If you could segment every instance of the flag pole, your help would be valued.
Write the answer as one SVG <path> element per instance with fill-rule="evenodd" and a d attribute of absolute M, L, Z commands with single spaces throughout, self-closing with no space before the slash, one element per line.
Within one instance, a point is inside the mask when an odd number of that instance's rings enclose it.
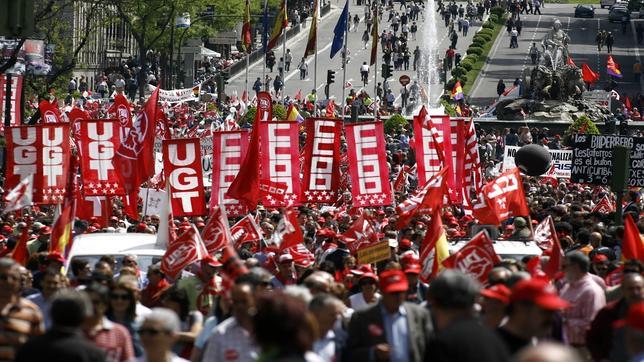
<path fill-rule="evenodd" d="M 264 53 L 264 57 L 262 74 L 262 78 L 260 84 L 263 84 L 266 78 L 266 68 L 267 52 L 268 35 L 267 30 L 268 32 L 267 19 L 267 12 L 268 0 L 264 0 L 264 11 L 262 21 L 262 45 Z M 266 85 L 264 85 L 264 90 L 268 90 Z M 248 72 L 248 65 L 247 70 Z"/>
<path fill-rule="evenodd" d="M 314 80 L 313 89 L 317 89 L 317 73 L 318 53 L 317 48 L 318 50 L 317 43 L 318 45 L 317 25 L 319 14 L 319 0 L 314 0 L 315 7 L 313 21 L 311 25 L 313 28 L 313 22 L 316 22 L 315 41 L 314 67 Z M 315 96 L 313 115 L 317 117 L 317 91 Z"/>
<path fill-rule="evenodd" d="M 376 41 L 375 37 L 379 35 L 377 31 L 373 32 L 372 30 L 372 43 L 376 48 L 375 52 L 374 67 L 374 92 L 373 97 L 374 103 L 377 95 L 377 87 L 378 65 L 378 53 L 377 46 L 378 42 Z M 374 9 L 374 20 L 372 21 L 372 25 L 377 27 L 378 17 L 378 5 Z M 378 105 L 374 104 L 374 118 L 378 120 Z"/>
<path fill-rule="evenodd" d="M 286 50 L 286 44 L 287 38 L 286 36 L 288 24 L 288 17 L 287 0 L 284 0 L 284 19 L 287 23 L 285 27 L 284 25 L 283 32 L 282 55 L 282 64 L 283 68 L 282 75 L 282 83 L 283 83 L 281 96 L 283 100 L 286 87 L 286 56 L 285 58 Z"/>
<path fill-rule="evenodd" d="M 348 28 L 350 21 L 347 16 L 347 22 L 344 28 L 344 49 L 343 47 L 344 54 L 342 64 L 343 62 L 343 72 L 342 95 L 342 120 L 344 121 L 345 116 L 346 104 L 346 99 L 345 95 L 346 89 L 346 72 L 348 55 L 347 52 L 348 32 Z"/>
<path fill-rule="evenodd" d="M 249 64 L 250 52 L 247 52 L 246 60 L 245 79 L 245 90 L 247 97 L 249 96 L 248 87 L 248 79 L 249 73 L 248 68 L 249 70 Z"/>

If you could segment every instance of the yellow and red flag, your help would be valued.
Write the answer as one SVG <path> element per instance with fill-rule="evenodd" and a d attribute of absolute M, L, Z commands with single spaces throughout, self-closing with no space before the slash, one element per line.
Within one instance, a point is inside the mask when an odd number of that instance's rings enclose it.
<path fill-rule="evenodd" d="M 245 10 L 241 35 L 242 35 L 241 42 L 246 52 L 250 54 L 252 40 L 250 18 L 250 0 L 246 0 Z"/>
<path fill-rule="evenodd" d="M 308 37 L 307 46 L 304 55 L 305 58 L 311 55 L 315 54 L 317 47 L 317 34 L 318 12 L 318 0 L 314 0 L 313 7 L 314 5 L 314 9 L 312 21 Z"/>
<path fill-rule="evenodd" d="M 279 39 L 282 33 L 286 28 L 288 24 L 287 12 L 286 7 L 286 0 L 283 0 L 272 31 L 270 37 L 269 42 L 267 47 L 267 51 L 271 50 L 276 46 Z"/>
<path fill-rule="evenodd" d="M 370 65 L 374 65 L 376 63 L 377 57 L 378 43 L 379 37 L 378 14 L 377 6 L 374 10 L 374 14 L 373 15 L 374 21 L 371 34 L 372 38 L 371 56 L 370 61 Z"/>

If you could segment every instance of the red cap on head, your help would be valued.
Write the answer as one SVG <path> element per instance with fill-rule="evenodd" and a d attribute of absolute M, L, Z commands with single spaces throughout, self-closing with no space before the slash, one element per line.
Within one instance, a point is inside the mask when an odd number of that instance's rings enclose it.
<path fill-rule="evenodd" d="M 408 283 L 407 278 L 404 272 L 400 270 L 388 270 L 380 274 L 380 290 L 384 293 L 389 293 L 404 292 L 408 290 Z"/>
<path fill-rule="evenodd" d="M 504 303 L 504 304 L 508 304 L 510 300 L 511 292 L 509 288 L 502 284 L 498 284 L 482 290 L 481 290 L 480 294 L 487 298 L 498 300 Z"/>
<path fill-rule="evenodd" d="M 39 233 L 43 235 L 48 235 L 52 233 L 51 227 L 47 226 L 43 226 L 39 229 Z"/>
<path fill-rule="evenodd" d="M 544 309 L 552 310 L 556 310 L 568 308 L 570 304 L 559 297 L 555 288 L 549 283 L 545 281 L 537 279 L 531 279 L 518 282 L 512 289 L 512 293 L 510 299 L 511 302 L 531 302 Z"/>
<path fill-rule="evenodd" d="M 412 246 L 412 242 L 408 239 L 404 238 L 400 241 L 399 246 L 402 247 L 407 248 L 411 248 Z"/>
<path fill-rule="evenodd" d="M 65 263 L 65 259 L 63 255 L 58 252 L 50 252 L 47 256 L 47 260 L 50 261 L 57 261 L 64 264 Z"/>
<path fill-rule="evenodd" d="M 371 279 L 377 282 L 378 282 L 379 279 L 374 273 L 370 272 L 366 272 L 360 276 L 359 281 L 361 281 L 365 279 Z"/>
<path fill-rule="evenodd" d="M 592 261 L 594 263 L 601 263 L 607 261 L 608 261 L 608 257 L 606 255 L 602 254 L 597 254 L 593 256 Z"/>
<path fill-rule="evenodd" d="M 405 267 L 404 272 L 406 274 L 413 274 L 417 275 L 421 273 L 421 265 L 417 263 L 410 263 Z"/>
<path fill-rule="evenodd" d="M 644 332 L 644 302 L 641 302 L 630 305 L 626 316 L 624 319 L 618 320 L 613 324 L 613 327 L 617 328 L 626 327 L 624 326 L 634 329 L 641 331 L 639 332 Z"/>
<path fill-rule="evenodd" d="M 281 264 L 282 263 L 290 263 L 294 260 L 292 255 L 287 253 L 288 254 L 283 254 L 279 256 L 278 262 Z"/>

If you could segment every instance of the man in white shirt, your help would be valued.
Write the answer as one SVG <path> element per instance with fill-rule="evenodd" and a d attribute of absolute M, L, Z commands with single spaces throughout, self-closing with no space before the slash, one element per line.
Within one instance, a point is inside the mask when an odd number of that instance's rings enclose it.
<path fill-rule="evenodd" d="M 344 308 L 340 300 L 329 294 L 319 294 L 313 298 L 309 305 L 309 309 L 318 323 L 320 337 L 314 342 L 313 350 L 324 362 L 332 362 L 338 360 L 338 347 L 336 341 L 336 334 L 333 329 L 336 322 L 341 315 Z"/>

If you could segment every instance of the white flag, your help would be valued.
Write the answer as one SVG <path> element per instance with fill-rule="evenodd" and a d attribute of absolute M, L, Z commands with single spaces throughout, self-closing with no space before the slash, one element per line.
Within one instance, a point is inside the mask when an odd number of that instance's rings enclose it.
<path fill-rule="evenodd" d="M 3 214 L 9 212 L 21 209 L 28 206 L 32 205 L 33 195 L 33 174 L 31 174 L 20 181 L 20 183 L 5 196 L 4 200 L 7 204 L 2 212 Z"/>

